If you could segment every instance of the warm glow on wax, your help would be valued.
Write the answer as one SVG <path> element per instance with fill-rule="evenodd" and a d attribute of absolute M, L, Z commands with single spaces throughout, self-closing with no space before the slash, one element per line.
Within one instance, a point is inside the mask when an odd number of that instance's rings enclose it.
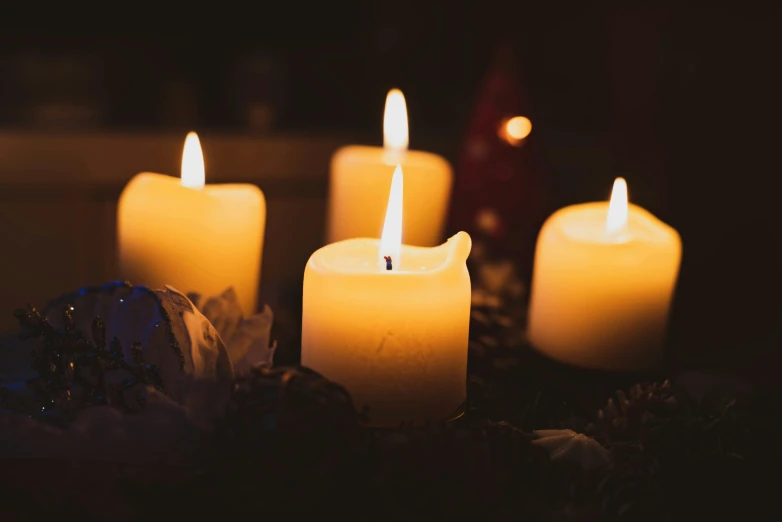
<path fill-rule="evenodd" d="M 185 142 L 182 159 L 181 174 L 181 184 L 186 187 L 196 189 L 203 189 L 205 185 L 205 169 L 203 155 L 199 139 L 195 132 L 190 132 L 187 136 Z"/>
<path fill-rule="evenodd" d="M 403 183 L 403 174 L 401 166 L 397 165 L 393 175 L 386 213 L 385 220 L 380 242 L 379 262 L 382 268 L 386 266 L 385 256 L 390 256 L 393 263 L 399 266 L 402 241 L 402 233 Z"/>
<path fill-rule="evenodd" d="M 628 218 L 628 200 L 627 185 L 625 179 L 620 177 L 615 180 L 612 191 L 606 221 L 606 232 L 609 234 L 616 234 L 626 229 Z"/>
<path fill-rule="evenodd" d="M 301 364 L 344 386 L 350 392 L 356 410 L 365 412 L 370 426 L 396 427 L 403 423 L 425 424 L 453 418 L 465 400 L 471 293 L 470 277 L 466 265 L 472 241 L 466 232 L 459 232 L 445 243 L 435 247 L 420 247 L 402 243 L 403 233 L 407 244 L 407 231 L 402 229 L 402 217 L 411 215 L 403 205 L 403 167 L 398 164 L 384 184 L 382 203 L 378 200 L 372 208 L 386 214 L 381 237 L 350 238 L 327 245 L 313 253 L 306 265 L 303 282 Z M 404 201 L 408 201 L 409 175 L 404 171 Z M 400 264 L 400 255 L 404 255 L 404 264 Z"/>
<path fill-rule="evenodd" d="M 398 89 L 393 89 L 388 92 L 385 105 L 383 126 L 384 142 L 385 149 L 403 151 L 407 150 L 409 142 L 409 136 L 406 103 L 403 93 Z"/>
<path fill-rule="evenodd" d="M 573 365 L 602 370 L 619 371 L 649 370 L 661 362 L 666 336 L 669 311 L 678 276 L 682 248 L 679 233 L 646 210 L 628 202 L 627 184 L 623 178 L 616 178 L 610 200 L 571 205 L 556 212 L 545 222 L 538 236 L 531 290 L 528 325 L 528 339 L 535 348 L 551 358 Z"/>
<path fill-rule="evenodd" d="M 137 285 L 159 288 L 169 285 L 184 293 L 195 292 L 207 297 L 219 295 L 229 287 L 235 290 L 244 318 L 256 313 L 266 215 L 265 197 L 257 186 L 250 184 L 205 184 L 204 160 L 198 136 L 191 131 L 186 138 L 183 152 L 180 177 L 148 172 L 139 173 L 130 180 L 119 198 L 117 213 L 117 225 L 120 277 Z"/>
<path fill-rule="evenodd" d="M 330 169 L 328 215 L 326 225 L 326 243 L 334 243 L 347 239 L 381 237 L 388 201 L 390 182 L 396 165 L 400 165 L 404 171 L 404 219 L 402 223 L 405 245 L 432 247 L 442 244 L 450 199 L 453 176 L 451 167 L 445 159 L 429 152 L 409 150 L 408 121 L 405 97 L 399 89 L 393 89 L 387 93 L 383 122 L 383 146 L 348 145 L 337 150 L 332 157 Z"/>

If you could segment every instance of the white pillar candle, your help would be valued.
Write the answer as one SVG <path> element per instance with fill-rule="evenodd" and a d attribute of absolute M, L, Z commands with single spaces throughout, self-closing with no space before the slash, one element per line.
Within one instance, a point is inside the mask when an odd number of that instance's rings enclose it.
<path fill-rule="evenodd" d="M 596 202 L 566 207 L 553 214 L 542 227 L 537 243 L 532 283 L 528 335 L 532 345 L 547 356 L 574 365 L 603 370 L 639 370 L 654 367 L 661 359 L 671 301 L 678 275 L 681 256 L 681 241 L 677 232 L 640 207 L 628 204 L 626 182 L 619 177 L 615 182 L 610 202 Z"/>
<path fill-rule="evenodd" d="M 438 246 L 443 238 L 452 186 L 452 170 L 450 164 L 441 156 L 428 152 L 408 150 L 408 125 L 405 99 L 401 91 L 393 89 L 387 95 L 384 117 L 384 147 L 350 145 L 337 150 L 332 158 L 330 173 L 330 189 L 327 231 L 327 244 L 351 238 L 379 238 L 382 230 L 389 186 L 395 165 L 401 164 L 405 178 L 405 190 L 403 220 L 403 231 L 406 244 L 417 246 Z"/>
<path fill-rule="evenodd" d="M 408 421 L 419 423 L 450 417 L 466 400 L 466 377 L 471 288 L 466 262 L 471 246 L 468 233 L 460 232 L 441 245 L 431 248 L 402 245 L 402 169 L 396 166 L 381 240 L 365 238 L 346 240 L 320 248 L 310 258 L 305 269 L 303 295 L 302 364 L 345 386 L 351 393 L 358 409 L 368 407 L 370 420 L 373 425 L 393 425 Z M 390 257 L 390 271 L 384 259 Z"/>
<path fill-rule="evenodd" d="M 121 277 L 133 283 L 158 288 L 170 285 L 182 292 L 198 292 L 208 295 L 218 295 L 229 286 L 234 287 L 245 317 L 256 311 L 266 216 L 265 197 L 258 187 L 248 184 L 205 185 L 205 168 L 200 144 L 195 132 L 187 136 L 183 154 L 181 179 L 161 174 L 143 173 L 136 175 L 123 190 L 118 205 L 118 240 Z"/>

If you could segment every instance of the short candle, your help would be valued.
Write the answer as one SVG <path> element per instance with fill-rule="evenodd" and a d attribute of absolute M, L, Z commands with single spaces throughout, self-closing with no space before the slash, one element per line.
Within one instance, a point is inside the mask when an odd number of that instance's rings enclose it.
<path fill-rule="evenodd" d="M 659 363 L 662 355 L 670 307 L 678 275 L 681 256 L 681 239 L 676 231 L 642 208 L 628 203 L 626 181 L 619 177 L 615 182 L 610 202 L 598 202 L 569 206 L 553 214 L 542 227 L 537 243 L 532 281 L 528 336 L 532 345 L 546 355 L 569 364 L 601 370 L 629 371 L 647 369 Z"/>
<path fill-rule="evenodd" d="M 204 161 L 199 140 L 195 132 L 186 137 L 183 153 L 181 178 L 152 173 L 140 173 L 131 180 L 121 194 L 118 206 L 118 235 L 120 276 L 132 283 L 158 288 L 170 285 L 182 292 L 198 292 L 208 295 L 218 295 L 230 285 L 235 289 L 244 315 L 248 316 L 256 312 L 266 214 L 265 197 L 258 187 L 248 184 L 228 184 L 206 185 Z"/>
<path fill-rule="evenodd" d="M 305 269 L 303 295 L 302 364 L 345 386 L 350 392 L 358 409 L 367 407 L 371 424 L 385 426 L 408 422 L 420 423 L 449 418 L 465 402 L 471 287 L 466 262 L 471 246 L 469 234 L 460 231 L 444 244 L 431 248 L 402 245 L 402 169 L 398 165 L 393 175 L 381 239 L 362 238 L 346 240 L 325 246 L 312 254 Z"/>
<path fill-rule="evenodd" d="M 393 89 L 387 95 L 384 116 L 384 147 L 352 145 L 340 148 L 331 157 L 329 203 L 326 235 L 328 244 L 350 238 L 379 238 L 382 229 L 389 184 L 396 164 L 401 164 L 405 174 L 405 188 L 403 229 L 406 244 L 418 246 L 436 246 L 442 242 L 452 187 L 452 170 L 450 164 L 441 156 L 428 152 L 408 150 L 409 139 L 406 102 L 401 90 Z"/>

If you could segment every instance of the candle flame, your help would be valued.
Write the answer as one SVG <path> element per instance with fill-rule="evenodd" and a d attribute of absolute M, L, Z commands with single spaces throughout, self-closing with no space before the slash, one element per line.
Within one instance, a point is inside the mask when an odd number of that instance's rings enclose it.
<path fill-rule="evenodd" d="M 606 233 L 613 234 L 620 232 L 626 227 L 628 219 L 628 200 L 627 185 L 625 179 L 620 177 L 615 180 L 609 205 L 606 223 Z"/>
<path fill-rule="evenodd" d="M 513 117 L 502 121 L 498 133 L 500 138 L 509 144 L 515 146 L 520 146 L 531 132 L 532 128 L 531 120 L 523 116 L 515 116 Z"/>
<path fill-rule="evenodd" d="M 186 138 L 183 152 L 181 170 L 181 184 L 183 186 L 195 189 L 202 189 L 205 185 L 205 169 L 203 155 L 199 139 L 195 132 L 189 132 Z"/>
<path fill-rule="evenodd" d="M 384 141 L 384 147 L 388 150 L 394 150 L 403 151 L 407 150 L 409 143 L 409 136 L 407 112 L 405 98 L 400 89 L 391 89 L 387 95 L 385 106 L 383 127 Z"/>
<path fill-rule="evenodd" d="M 390 256 L 394 266 L 399 267 L 402 241 L 402 222 L 403 194 L 403 174 L 401 165 L 397 165 L 393 175 L 383 230 L 380 241 L 379 263 L 382 269 L 386 267 L 385 257 Z"/>

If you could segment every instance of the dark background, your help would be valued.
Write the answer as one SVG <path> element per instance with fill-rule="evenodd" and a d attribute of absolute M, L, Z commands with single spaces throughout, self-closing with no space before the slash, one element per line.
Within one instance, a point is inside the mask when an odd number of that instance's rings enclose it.
<path fill-rule="evenodd" d="M 782 268 L 779 194 L 780 88 L 779 11 L 627 6 L 570 10 L 540 2 L 480 2 L 469 8 L 450 3 L 352 1 L 321 6 L 302 3 L 191 7 L 187 16 L 156 29 L 137 24 L 134 31 L 110 29 L 111 23 L 69 13 L 33 28 L 23 22 L 0 31 L 0 123 L 7 128 L 47 127 L 29 109 L 45 101 L 69 100 L 90 110 L 58 125 L 73 128 L 156 130 L 193 128 L 237 132 L 343 133 L 367 143 L 381 143 L 382 103 L 389 87 L 401 87 L 407 96 L 412 147 L 440 151 L 455 162 L 483 79 L 498 41 L 506 41 L 516 50 L 516 66 L 526 90 L 542 172 L 553 189 L 549 211 L 570 203 L 607 198 L 614 176 L 627 177 L 632 199 L 678 229 L 683 238 L 684 258 L 674 311 L 669 354 L 679 363 L 704 365 L 705 360 L 727 370 L 753 370 L 774 377 L 782 370 Z M 163 13 L 138 6 L 124 6 L 111 15 L 114 24 L 158 18 Z M 273 108 L 273 117 L 261 125 L 248 123 L 246 108 L 254 103 Z"/>

